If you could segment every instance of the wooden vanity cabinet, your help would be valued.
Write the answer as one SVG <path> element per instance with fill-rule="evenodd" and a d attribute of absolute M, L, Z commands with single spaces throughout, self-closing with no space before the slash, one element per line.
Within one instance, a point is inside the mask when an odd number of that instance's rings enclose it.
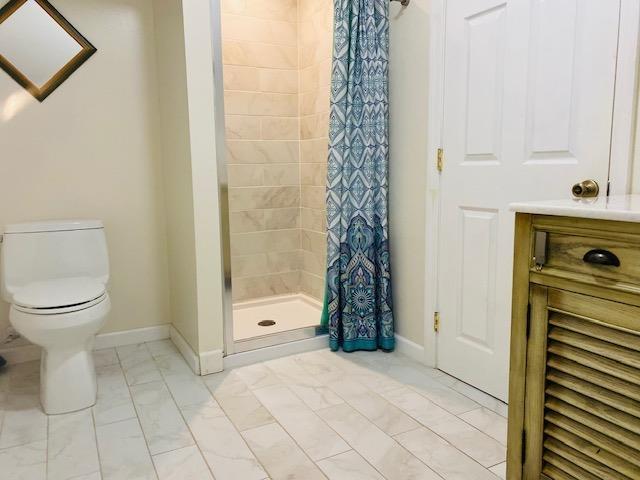
<path fill-rule="evenodd" d="M 640 224 L 632 223 L 526 214 L 517 214 L 516 220 L 509 403 L 507 479 L 610 480 L 640 479 Z"/>

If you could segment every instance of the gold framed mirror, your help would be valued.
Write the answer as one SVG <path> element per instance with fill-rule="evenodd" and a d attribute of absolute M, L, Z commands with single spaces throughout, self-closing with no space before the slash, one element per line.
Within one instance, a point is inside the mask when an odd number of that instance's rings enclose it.
<path fill-rule="evenodd" d="M 17 82 L 41 102 L 57 88 L 95 52 L 96 48 L 67 21 L 47 0 L 11 0 L 0 9 L 0 67 Z"/>

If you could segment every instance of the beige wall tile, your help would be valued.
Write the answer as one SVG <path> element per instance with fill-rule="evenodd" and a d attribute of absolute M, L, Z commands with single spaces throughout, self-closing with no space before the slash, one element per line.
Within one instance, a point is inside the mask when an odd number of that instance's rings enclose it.
<path fill-rule="evenodd" d="M 233 279 L 233 292 L 232 296 L 234 301 L 239 301 L 268 296 L 296 293 L 300 290 L 300 273 L 299 271 L 271 275 Z"/>
<path fill-rule="evenodd" d="M 231 255 L 243 255 L 292 251 L 300 248 L 300 229 L 292 229 L 290 230 L 278 230 L 259 232 L 232 234 L 231 251 Z"/>
<path fill-rule="evenodd" d="M 250 67 L 234 65 L 223 65 L 224 87 L 225 90 L 258 91 L 260 91 L 260 69 L 254 67 Z"/>
<path fill-rule="evenodd" d="M 277 252 L 263 253 L 251 255 L 242 255 L 232 256 L 232 274 L 234 278 L 257 276 L 279 273 L 291 272 L 299 270 L 301 265 L 301 257 L 302 251 L 297 250 L 286 252 Z"/>
<path fill-rule="evenodd" d="M 308 19 L 315 14 L 322 12 L 326 12 L 333 13 L 333 6 L 331 2 L 327 2 L 316 0 L 298 0 L 298 14 L 300 19 L 303 20 Z"/>
<path fill-rule="evenodd" d="M 299 137 L 299 121 L 297 117 L 261 117 L 261 138 L 267 140 L 297 140 Z"/>
<path fill-rule="evenodd" d="M 301 209 L 297 207 L 268 209 L 256 209 L 233 212 L 230 213 L 230 227 L 232 233 L 239 233 L 254 232 L 268 230 L 296 229 L 301 227 L 300 213 Z"/>
<path fill-rule="evenodd" d="M 322 186 L 302 185 L 301 188 L 301 206 L 310 208 L 319 209 L 324 209 L 326 204 L 325 200 L 326 196 L 326 187 Z"/>
<path fill-rule="evenodd" d="M 302 249 L 308 251 L 315 253 L 319 255 L 325 255 L 327 246 L 326 245 L 326 233 L 315 232 L 308 230 L 302 230 L 301 239 Z"/>
<path fill-rule="evenodd" d="M 333 11 L 332 2 L 313 0 L 222 0 L 223 60 L 225 71 L 225 108 L 227 116 L 227 159 L 230 185 L 229 198 L 231 212 L 233 297 L 236 301 L 265 296 L 303 291 L 319 300 L 323 299 L 326 243 L 325 193 Z"/>
<path fill-rule="evenodd" d="M 286 208 L 268 209 L 264 210 L 264 229 L 267 230 L 292 229 L 300 227 L 300 209 L 296 206 L 291 208 Z"/>
<path fill-rule="evenodd" d="M 233 40 L 253 42 L 261 42 L 271 44 L 276 44 L 297 47 L 297 24 L 290 22 L 272 19 L 268 20 L 252 17 L 229 14 L 222 14 L 222 38 L 225 40 Z"/>
<path fill-rule="evenodd" d="M 271 208 L 294 207 L 298 207 L 300 200 L 300 189 L 296 186 L 282 186 L 278 187 L 229 187 L 229 205 L 230 211 L 235 212 L 245 210 Z"/>
<path fill-rule="evenodd" d="M 327 179 L 327 163 L 300 163 L 300 183 L 304 185 L 325 186 Z"/>
<path fill-rule="evenodd" d="M 297 70 L 269 69 L 265 68 L 259 70 L 259 89 L 264 92 L 287 93 L 298 93 L 299 86 L 298 84 L 299 76 Z"/>
<path fill-rule="evenodd" d="M 227 168 L 229 187 L 260 186 L 265 185 L 264 165 L 228 165 Z"/>
<path fill-rule="evenodd" d="M 298 62 L 298 55 L 297 48 L 288 46 L 232 41 L 222 41 L 223 64 L 272 68 L 287 69 L 297 68 Z"/>
<path fill-rule="evenodd" d="M 322 302 L 324 298 L 325 282 L 324 277 L 320 277 L 312 274 L 305 271 L 301 271 L 300 278 L 300 289 L 305 293 L 317 300 Z"/>
<path fill-rule="evenodd" d="M 307 251 L 302 250 L 301 254 L 302 270 L 315 275 L 320 276 L 324 276 L 326 269 L 326 255 L 322 255 Z"/>
<path fill-rule="evenodd" d="M 241 14 L 245 13 L 246 9 L 246 0 L 221 0 L 220 4 L 222 13 L 232 13 Z"/>
<path fill-rule="evenodd" d="M 282 186 L 278 187 L 265 187 L 264 208 L 296 207 L 300 205 L 300 188 L 297 186 Z"/>
<path fill-rule="evenodd" d="M 300 270 L 302 261 L 301 259 L 302 253 L 301 249 L 296 251 L 282 252 L 275 252 L 267 253 L 267 262 L 271 273 L 279 273 Z"/>
<path fill-rule="evenodd" d="M 297 141 L 226 141 L 227 164 L 266 163 L 294 163 L 299 161 L 299 146 Z"/>
<path fill-rule="evenodd" d="M 298 96 L 295 94 L 282 94 L 255 92 L 226 91 L 224 96 L 225 100 L 225 113 L 229 115 L 260 115 L 296 117 L 298 113 Z"/>
<path fill-rule="evenodd" d="M 269 186 L 285 186 L 300 185 L 300 163 L 293 163 L 291 164 L 286 164 L 264 165 L 264 185 Z"/>
<path fill-rule="evenodd" d="M 313 24 L 309 16 L 304 16 L 306 17 L 300 19 L 298 26 L 299 35 L 298 38 L 300 44 L 308 45 L 313 43 L 316 37 L 317 33 L 316 29 Z"/>
<path fill-rule="evenodd" d="M 282 20 L 293 22 L 297 22 L 297 0 L 245 0 L 245 14 L 255 16 L 259 18 Z"/>
<path fill-rule="evenodd" d="M 329 115 L 326 111 L 325 113 L 320 113 L 313 115 L 305 116 L 300 119 L 300 139 L 315 139 L 329 136 L 328 135 Z"/>
<path fill-rule="evenodd" d="M 231 212 L 229 216 L 230 220 L 230 227 L 231 233 L 239 233 L 261 231 L 265 229 L 265 210 L 244 210 L 246 211 Z"/>
<path fill-rule="evenodd" d="M 229 208 L 230 212 L 234 212 L 257 209 L 263 207 L 264 187 L 229 187 Z"/>
<path fill-rule="evenodd" d="M 231 269 L 233 278 L 250 277 L 255 276 L 266 275 L 270 273 L 268 266 L 266 253 L 258 253 L 260 254 L 244 255 L 233 255 L 231 258 Z"/>
<path fill-rule="evenodd" d="M 327 137 L 323 137 L 316 139 L 301 140 L 300 145 L 300 150 L 301 162 L 308 163 L 327 163 L 328 153 L 328 143 L 329 141 Z"/>
<path fill-rule="evenodd" d="M 299 64 L 301 68 L 303 68 L 320 63 L 330 55 L 332 47 L 330 39 L 319 38 L 316 43 L 303 44 L 299 45 Z"/>
<path fill-rule="evenodd" d="M 301 18 L 298 26 L 299 34 L 298 39 L 300 44 L 305 45 L 311 45 L 316 44 L 321 51 L 320 53 L 326 56 L 330 56 L 332 52 L 332 37 L 331 33 L 333 28 L 333 16 L 331 8 L 326 8 L 312 15 Z"/>
<path fill-rule="evenodd" d="M 330 57 L 316 64 L 303 68 L 300 73 L 300 91 L 305 92 L 314 91 L 320 88 L 329 88 L 331 75 L 331 59 Z"/>
<path fill-rule="evenodd" d="M 328 112 L 330 108 L 329 101 L 330 92 L 328 88 L 317 88 L 319 89 L 309 92 L 300 94 L 300 115 L 309 115 L 322 112 Z"/>
<path fill-rule="evenodd" d="M 311 230 L 324 233 L 327 231 L 326 220 L 326 213 L 324 208 L 320 209 L 315 209 L 302 207 L 301 210 L 301 224 L 303 229 L 307 230 Z"/>
<path fill-rule="evenodd" d="M 261 130 L 260 119 L 256 117 L 237 115 L 225 115 L 225 130 L 226 138 L 229 139 L 258 140 L 261 136 Z"/>

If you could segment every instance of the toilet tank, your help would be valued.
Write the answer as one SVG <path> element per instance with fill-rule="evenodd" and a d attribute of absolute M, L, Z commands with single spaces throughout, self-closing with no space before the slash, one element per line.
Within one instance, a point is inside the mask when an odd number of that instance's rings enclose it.
<path fill-rule="evenodd" d="M 0 286 L 3 299 L 10 303 L 15 292 L 29 283 L 59 278 L 88 277 L 107 284 L 109 279 L 109 269 L 108 254 L 104 226 L 100 220 L 70 220 L 68 221 L 52 221 L 7 225 L 4 230 L 0 258 Z"/>

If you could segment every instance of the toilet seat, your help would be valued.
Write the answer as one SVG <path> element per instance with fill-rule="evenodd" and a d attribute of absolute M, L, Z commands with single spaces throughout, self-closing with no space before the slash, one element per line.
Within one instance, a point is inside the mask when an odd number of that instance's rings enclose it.
<path fill-rule="evenodd" d="M 13 305 L 15 309 L 25 313 L 40 315 L 54 315 L 79 311 L 93 306 L 103 301 L 106 296 L 106 288 L 104 284 L 88 277 L 74 277 L 35 282 L 24 286 L 13 295 Z"/>
<path fill-rule="evenodd" d="M 35 308 L 27 307 L 15 304 L 12 307 L 17 310 L 24 313 L 36 315 L 57 315 L 85 310 L 103 302 L 107 297 L 106 291 L 104 294 L 97 298 L 87 302 L 67 306 L 42 308 Z"/>

